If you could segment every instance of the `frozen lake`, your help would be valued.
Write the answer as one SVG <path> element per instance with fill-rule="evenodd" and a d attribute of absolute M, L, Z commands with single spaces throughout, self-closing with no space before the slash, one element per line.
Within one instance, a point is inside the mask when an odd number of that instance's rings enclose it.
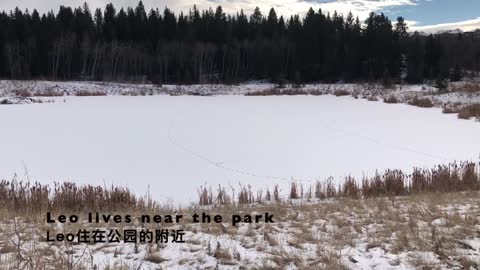
<path fill-rule="evenodd" d="M 193 97 L 150 96 L 144 97 L 109 96 L 105 97 L 69 97 L 50 104 L 0 106 L 0 178 L 11 180 L 16 172 L 20 179 L 50 183 L 54 181 L 73 181 L 80 183 L 125 185 L 142 194 L 149 188 L 153 196 L 160 200 L 170 199 L 184 202 L 197 199 L 197 189 L 206 183 L 214 187 L 219 184 L 237 188 L 240 184 L 263 188 L 278 184 L 286 189 L 292 178 L 306 183 L 331 176 L 340 179 L 348 175 L 359 177 L 389 168 L 411 169 L 416 166 L 427 167 L 456 160 L 478 160 L 480 149 L 480 123 L 457 119 L 455 115 L 443 115 L 440 109 L 424 109 L 403 105 L 395 105 L 329 96 L 247 97 L 237 96 Z"/>

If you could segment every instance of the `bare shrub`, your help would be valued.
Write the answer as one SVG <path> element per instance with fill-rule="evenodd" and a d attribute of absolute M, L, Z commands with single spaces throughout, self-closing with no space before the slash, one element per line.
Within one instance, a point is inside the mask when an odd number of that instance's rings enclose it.
<path fill-rule="evenodd" d="M 461 109 L 460 110 L 458 114 L 458 118 L 463 119 L 469 119 L 473 117 L 475 117 L 480 118 L 480 104 L 474 104 L 465 107 Z"/>
<path fill-rule="evenodd" d="M 326 186 L 326 198 L 332 198 L 337 196 L 337 192 L 333 183 L 333 178 L 329 178 L 327 181 Z"/>
<path fill-rule="evenodd" d="M 405 174 L 400 170 L 387 170 L 383 176 L 383 180 L 385 184 L 385 188 L 386 194 L 383 195 L 403 195 L 407 193 L 407 191 L 405 179 Z"/>
<path fill-rule="evenodd" d="M 238 197 L 238 203 L 241 204 L 250 204 L 254 202 L 254 196 L 250 186 L 249 184 L 248 189 L 245 187 L 241 187 Z"/>
<path fill-rule="evenodd" d="M 147 93 L 147 91 L 142 89 L 142 90 L 131 91 L 127 91 L 120 93 L 124 96 L 142 96 L 153 95 L 153 91 L 152 93 L 151 91 Z M 171 93 L 171 95 L 175 95 L 175 93 Z"/>
<path fill-rule="evenodd" d="M 34 94 L 34 96 L 39 97 L 54 97 L 63 96 L 64 94 L 62 92 L 51 89 L 48 89 L 44 91 L 36 91 Z"/>
<path fill-rule="evenodd" d="M 477 171 L 475 163 L 471 162 L 465 162 L 460 165 L 460 167 L 462 186 L 461 190 L 480 190 L 480 176 Z"/>
<path fill-rule="evenodd" d="M 324 266 L 324 269 L 334 269 L 338 270 L 349 269 L 342 263 L 340 254 L 334 251 L 326 249 L 318 245 L 317 250 L 317 254 L 320 262 L 322 262 Z"/>
<path fill-rule="evenodd" d="M 231 199 L 229 195 L 227 193 L 225 189 L 219 185 L 217 191 L 216 200 L 215 200 L 217 204 L 222 205 L 228 205 L 231 203 Z"/>
<path fill-rule="evenodd" d="M 265 96 L 280 95 L 282 94 L 282 90 L 277 88 L 269 88 L 271 89 L 260 90 L 246 93 L 245 96 Z"/>
<path fill-rule="evenodd" d="M 377 97 L 375 96 L 370 96 L 366 99 L 369 101 L 373 101 L 372 102 L 378 101 Z"/>
<path fill-rule="evenodd" d="M 342 192 L 344 197 L 353 198 L 358 198 L 360 197 L 360 193 L 361 191 L 357 183 L 353 177 L 347 177 L 344 182 Z"/>
<path fill-rule="evenodd" d="M 286 89 L 281 92 L 281 95 L 288 95 L 292 96 L 297 95 L 308 95 L 308 92 L 304 90 L 298 89 Z"/>
<path fill-rule="evenodd" d="M 423 169 L 415 168 L 411 176 L 411 182 L 410 191 L 416 193 L 424 192 L 428 192 L 430 187 L 431 187 L 431 178 L 430 171 L 426 170 Z"/>
<path fill-rule="evenodd" d="M 268 188 L 265 196 L 265 200 L 267 201 L 271 201 L 272 199 L 272 197 L 269 189 Z"/>
<path fill-rule="evenodd" d="M 17 96 L 26 98 L 27 97 L 32 97 L 32 93 L 29 90 L 25 89 L 18 89 L 14 91 L 14 94 Z"/>
<path fill-rule="evenodd" d="M 145 261 L 151 262 L 156 264 L 160 264 L 166 261 L 168 261 L 169 260 L 164 258 L 158 254 L 149 254 L 144 257 Z"/>
<path fill-rule="evenodd" d="M 473 260 L 472 259 L 465 256 L 463 256 L 459 259 L 459 263 L 462 269 L 478 269 L 478 263 Z"/>
<path fill-rule="evenodd" d="M 305 194 L 305 197 L 308 199 L 310 199 L 314 196 L 313 195 L 312 187 L 310 186 Z"/>
<path fill-rule="evenodd" d="M 279 202 L 281 201 L 279 193 L 279 189 L 278 185 L 275 185 L 273 193 L 274 200 L 275 202 Z"/>
<path fill-rule="evenodd" d="M 319 96 L 323 95 L 323 92 L 318 90 L 313 90 L 308 93 L 309 94 L 315 96 Z"/>
<path fill-rule="evenodd" d="M 389 96 L 385 98 L 384 99 L 384 103 L 392 104 L 396 104 L 400 102 L 397 97 L 393 96 Z"/>
<path fill-rule="evenodd" d="M 232 257 L 229 251 L 224 248 L 221 247 L 220 242 L 217 242 L 217 246 L 215 251 L 213 255 L 215 258 L 229 261 L 232 260 Z"/>
<path fill-rule="evenodd" d="M 365 177 L 362 181 L 362 193 L 364 197 L 364 198 L 377 197 L 384 196 L 386 195 L 385 184 L 381 177 L 377 172 L 374 177 L 370 179 L 369 179 Z"/>
<path fill-rule="evenodd" d="M 255 202 L 261 204 L 263 201 L 263 192 L 262 190 L 258 190 L 257 193 L 256 199 Z"/>
<path fill-rule="evenodd" d="M 315 198 L 321 199 L 325 199 L 326 197 L 325 193 L 322 188 L 322 183 L 319 181 L 317 181 L 315 185 Z"/>
<path fill-rule="evenodd" d="M 480 92 L 480 83 L 478 82 L 468 82 L 460 86 L 455 86 L 453 87 L 453 91 L 458 92 L 472 93 L 476 93 Z"/>
<path fill-rule="evenodd" d="M 415 194 L 429 192 L 439 192 L 472 191 L 480 190 L 480 181 L 476 165 L 472 162 L 464 162 L 459 164 L 455 163 L 437 166 L 430 170 L 415 168 L 411 175 L 407 175 L 399 170 L 387 170 L 381 178 L 378 174 L 371 179 L 363 179 L 362 184 L 362 193 L 365 198 L 372 197 Z"/>
<path fill-rule="evenodd" d="M 334 95 L 338 97 L 341 96 L 349 96 L 350 94 L 350 92 L 346 90 L 340 89 L 341 90 L 336 90 L 334 91 Z"/>
<path fill-rule="evenodd" d="M 199 205 L 211 205 L 213 202 L 213 196 L 211 190 L 210 191 L 205 187 L 200 187 L 199 192 L 198 190 L 199 201 Z"/>
<path fill-rule="evenodd" d="M 105 96 L 108 95 L 104 92 L 100 91 L 93 91 L 81 90 L 83 91 L 78 91 L 74 94 L 77 96 Z"/>
<path fill-rule="evenodd" d="M 403 195 L 408 193 L 407 177 L 402 171 L 398 170 L 388 170 L 381 176 L 377 174 L 371 179 L 365 178 L 362 181 L 362 193 L 365 198 L 385 196 L 394 196 Z"/>
<path fill-rule="evenodd" d="M 291 185 L 289 198 L 292 199 L 298 199 L 300 198 L 299 193 L 299 188 L 297 183 L 293 182 L 292 181 Z"/>
<path fill-rule="evenodd" d="M 434 106 L 434 104 L 432 100 L 428 98 L 425 97 L 425 98 L 414 97 L 414 99 L 407 103 L 410 105 L 419 107 L 424 108 L 430 108 Z"/>
<path fill-rule="evenodd" d="M 458 165 L 456 162 L 448 165 L 440 165 L 430 170 L 425 170 L 415 169 L 411 177 L 411 184 L 409 192 L 411 193 L 432 192 L 451 192 L 455 191 L 480 190 L 480 182 L 478 172 L 477 172 L 475 163 L 471 162 L 465 162 Z"/>
<path fill-rule="evenodd" d="M 294 88 L 283 89 L 279 88 L 269 88 L 271 89 L 260 90 L 246 93 L 245 96 L 279 96 L 284 95 L 288 96 L 301 95 L 310 95 L 308 94 L 315 95 L 319 95 L 323 94 L 319 91 L 312 91 L 310 92 L 306 90 Z"/>
<path fill-rule="evenodd" d="M 445 114 L 455 114 L 459 113 L 461 104 L 460 103 L 448 104 L 450 103 L 443 105 L 443 111 L 441 111 Z"/>

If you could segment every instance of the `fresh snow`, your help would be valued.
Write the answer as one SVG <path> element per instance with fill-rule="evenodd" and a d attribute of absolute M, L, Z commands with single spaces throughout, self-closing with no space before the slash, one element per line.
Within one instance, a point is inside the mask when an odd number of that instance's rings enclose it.
<path fill-rule="evenodd" d="M 53 103 L 0 106 L 0 178 L 11 180 L 16 173 L 17 178 L 46 183 L 57 181 L 74 181 L 79 183 L 124 185 L 143 195 L 148 189 L 155 199 L 182 202 L 197 201 L 197 189 L 204 184 L 214 189 L 219 185 L 238 190 L 239 185 L 265 189 L 279 183 L 284 193 L 292 179 L 306 184 L 332 176 L 338 181 L 349 175 L 359 177 L 389 168 L 411 169 L 416 166 L 425 167 L 462 160 L 478 160 L 480 124 L 474 121 L 460 120 L 454 115 L 443 115 L 440 108 L 424 109 L 401 104 L 393 105 L 345 97 L 323 96 L 271 96 L 265 97 L 223 96 L 196 97 L 159 95 L 151 96 L 60 97 Z"/>

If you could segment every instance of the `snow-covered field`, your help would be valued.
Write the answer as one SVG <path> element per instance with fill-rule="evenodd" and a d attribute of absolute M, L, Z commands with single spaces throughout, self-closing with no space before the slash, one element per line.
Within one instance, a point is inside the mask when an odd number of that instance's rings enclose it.
<path fill-rule="evenodd" d="M 387 198 L 360 200 L 307 201 L 297 200 L 280 203 L 220 208 L 212 210 L 224 216 L 255 211 L 273 213 L 275 223 L 241 224 L 233 227 L 229 221 L 218 224 L 193 224 L 187 221 L 180 224 L 160 224 L 161 228 L 185 229 L 184 243 L 141 243 L 137 245 L 130 243 L 83 243 L 45 242 L 45 231 L 50 230 L 53 235 L 57 233 L 74 233 L 81 229 L 92 230 L 92 224 L 84 223 L 46 224 L 42 221 L 21 222 L 26 219 L 10 220 L 0 223 L 0 268 L 6 270 L 29 269 L 67 269 L 80 270 L 107 269 L 116 270 L 137 269 L 145 270 L 168 269 L 356 269 L 477 269 L 480 264 L 480 197 L 478 192 L 462 193 L 425 194 L 418 196 L 398 197 L 394 204 Z M 139 231 L 158 229 L 158 224 L 110 224 L 104 229 L 134 228 Z M 199 208 L 182 209 L 183 215 L 188 216 Z"/>
<path fill-rule="evenodd" d="M 287 200 L 233 206 L 184 206 L 189 202 L 198 202 L 197 192 L 200 186 L 233 188 L 238 192 L 241 186 L 251 185 L 253 190 L 271 188 L 278 184 L 284 196 L 292 180 L 304 185 L 333 176 L 337 182 L 350 175 L 357 178 L 390 168 L 410 171 L 415 167 L 430 168 L 434 165 L 467 160 L 478 161 L 480 152 L 480 124 L 474 120 L 459 120 L 455 114 L 442 114 L 441 106 L 459 101 L 463 105 L 480 102 L 480 93 L 454 92 L 440 94 L 430 87 L 406 86 L 387 89 L 363 85 L 307 85 L 299 89 L 311 96 L 242 96 L 247 93 L 269 91 L 275 85 L 258 83 L 234 86 L 217 85 L 166 86 L 117 84 L 113 83 L 0 81 L 0 104 L 11 104 L 0 107 L 0 179 L 16 179 L 51 183 L 55 181 L 126 186 L 140 194 L 150 193 L 157 200 L 174 204 L 161 204 L 160 213 L 178 211 L 187 216 L 194 211 L 217 212 L 225 216 L 235 213 L 247 214 L 269 212 L 275 215 L 275 224 L 243 224 L 235 228 L 230 223 L 194 225 L 188 222 L 166 227 L 185 229 L 186 244 L 70 244 L 44 242 L 45 231 L 74 232 L 83 226 L 90 230 L 91 224 L 68 224 L 51 226 L 35 216 L 12 217 L 0 210 L 0 269 L 19 269 L 23 267 L 54 269 L 392 269 L 478 269 L 480 249 L 479 192 L 426 194 L 403 197 L 354 200 L 338 199 L 319 201 L 315 199 Z M 382 98 L 394 96 L 405 104 L 417 95 L 430 98 L 436 107 L 427 109 L 401 104 L 390 104 L 357 99 L 352 96 Z M 135 229 L 157 229 L 157 225 L 137 225 Z M 351 96 L 337 97 L 332 94 L 339 90 L 348 92 Z M 82 91 L 106 96 L 80 97 Z"/>
<path fill-rule="evenodd" d="M 478 160 L 480 149 L 480 124 L 472 120 L 458 120 L 455 115 L 443 115 L 440 109 L 424 109 L 402 104 L 391 105 L 346 97 L 322 96 L 284 96 L 250 97 L 231 95 L 202 97 L 157 95 L 150 96 L 59 97 L 52 103 L 0 106 L 0 178 L 11 179 L 17 174 L 17 178 L 50 183 L 57 181 L 74 181 L 78 183 L 115 184 L 129 187 L 142 195 L 149 189 L 155 199 L 182 202 L 197 201 L 197 189 L 202 185 L 238 188 L 240 184 L 263 189 L 278 184 L 285 190 L 292 180 L 307 183 L 333 176 L 337 181 L 348 175 L 359 177 L 389 168 L 399 168 L 409 171 L 416 166 L 429 168 L 436 164 L 445 164 L 455 160 Z"/>

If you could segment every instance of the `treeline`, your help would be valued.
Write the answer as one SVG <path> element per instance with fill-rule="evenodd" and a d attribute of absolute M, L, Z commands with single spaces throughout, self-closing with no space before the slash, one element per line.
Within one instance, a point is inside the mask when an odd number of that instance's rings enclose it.
<path fill-rule="evenodd" d="M 87 4 L 75 9 L 62 6 L 56 14 L 52 11 L 45 14 L 19 10 L 0 13 L 0 78 L 16 79 L 91 80 L 188 84 L 193 83 L 235 83 L 252 79 L 263 79 L 277 82 L 288 81 L 296 83 L 319 81 L 373 81 L 397 82 L 401 80 L 416 84 L 426 79 L 448 78 L 455 80 L 461 78 L 464 70 L 475 71 L 480 70 L 480 41 L 478 37 L 463 35 L 410 36 L 407 32 L 408 28 L 403 18 L 399 17 L 395 23 L 383 14 L 372 13 L 363 23 L 350 13 L 346 16 L 335 13 L 331 14 L 310 9 L 303 19 L 297 15 L 286 18 L 277 15 L 273 7 L 265 17 L 258 8 L 250 16 L 241 11 L 234 15 L 227 15 L 221 7 L 200 11 L 195 6 L 187 13 L 176 14 L 166 7 L 161 13 L 157 8 L 147 12 L 141 1 L 137 7 L 117 10 L 111 3 L 104 10 L 98 9 L 91 11 Z"/>

